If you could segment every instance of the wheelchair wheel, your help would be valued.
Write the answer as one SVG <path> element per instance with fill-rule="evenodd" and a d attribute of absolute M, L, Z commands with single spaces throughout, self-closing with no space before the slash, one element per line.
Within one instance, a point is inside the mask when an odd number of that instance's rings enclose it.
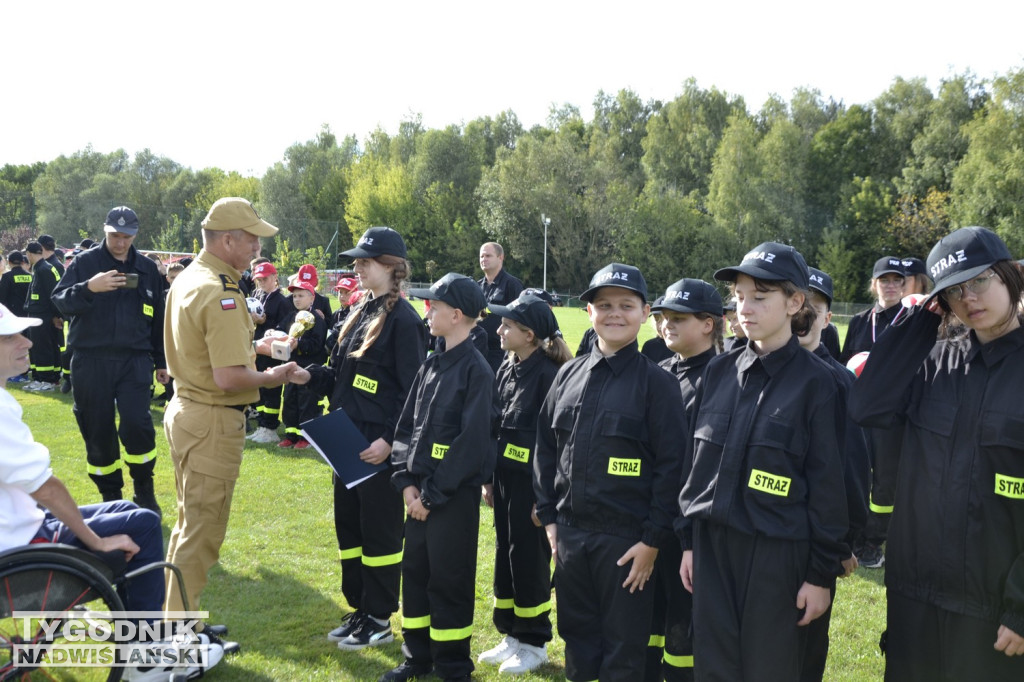
<path fill-rule="evenodd" d="M 77 635 L 67 624 L 72 620 L 83 627 L 101 627 L 111 621 L 110 613 L 124 610 L 123 604 L 101 567 L 62 552 L 39 551 L 5 552 L 0 559 L 0 681 L 17 680 L 118 681 L 125 669 L 112 666 L 111 657 L 115 644 L 90 644 L 90 654 L 83 655 L 83 642 L 73 641 Z M 72 612 L 67 619 L 45 623 L 39 619 L 15 618 L 15 612 L 44 611 Z M 89 665 L 70 665 L 75 662 Z"/>

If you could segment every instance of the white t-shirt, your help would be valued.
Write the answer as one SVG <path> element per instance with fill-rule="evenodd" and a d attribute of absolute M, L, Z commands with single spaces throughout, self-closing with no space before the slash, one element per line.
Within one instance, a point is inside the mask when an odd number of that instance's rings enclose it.
<path fill-rule="evenodd" d="M 0 387 L 0 551 L 25 545 L 34 537 L 43 521 L 44 514 L 30 495 L 40 488 L 52 475 L 49 452 L 46 447 L 34 441 L 31 431 L 22 420 L 22 407 L 6 389 Z"/>

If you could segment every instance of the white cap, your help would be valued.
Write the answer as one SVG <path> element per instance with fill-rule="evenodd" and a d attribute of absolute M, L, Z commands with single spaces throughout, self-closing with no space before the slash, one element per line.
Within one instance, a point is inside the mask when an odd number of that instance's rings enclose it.
<path fill-rule="evenodd" d="M 0 336 L 6 336 L 24 331 L 26 328 L 40 325 L 43 321 L 39 318 L 21 317 L 16 316 L 7 308 L 0 303 Z"/>

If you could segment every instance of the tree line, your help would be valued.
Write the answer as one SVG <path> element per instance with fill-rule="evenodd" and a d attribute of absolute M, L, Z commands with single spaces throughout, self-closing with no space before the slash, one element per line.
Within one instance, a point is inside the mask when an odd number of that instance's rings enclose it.
<path fill-rule="evenodd" d="M 836 280 L 836 300 L 865 301 L 872 263 L 883 254 L 924 257 L 938 238 L 957 226 L 976 224 L 995 229 L 1017 254 L 1024 255 L 1021 211 L 1024 197 L 1024 69 L 984 81 L 968 72 L 946 78 L 933 93 L 922 79 L 897 79 L 871 103 L 847 105 L 807 88 L 795 90 L 788 102 L 775 95 L 752 113 L 742 98 L 688 80 L 672 101 L 644 100 L 632 90 L 596 94 L 589 120 L 574 105 L 552 106 L 546 123 L 525 130 L 512 110 L 439 129 L 426 129 L 417 115 L 402 121 L 394 135 L 377 128 L 361 142 L 352 134 L 339 139 L 326 125 L 309 141 L 293 145 L 260 179 L 214 168 L 194 170 L 145 150 L 131 156 L 121 150 L 106 155 L 88 148 L 50 161 L 0 168 L 0 247 L 10 248 L 19 234 L 48 231 L 62 244 L 98 234 L 107 209 L 122 202 L 136 209 L 143 226 L 136 243 L 142 248 L 192 251 L 205 210 L 220 196 L 243 196 L 253 200 L 263 217 L 282 228 L 282 240 L 268 247 L 338 254 L 371 225 L 390 225 L 401 231 L 408 244 L 414 279 L 431 280 L 448 271 L 473 272 L 480 243 L 494 239 L 506 248 L 509 269 L 531 285 L 541 285 L 547 217 L 548 287 L 562 292 L 583 290 L 591 273 L 612 259 L 640 266 L 654 291 L 685 275 L 709 280 L 715 268 L 737 261 L 749 247 L 768 239 L 789 243 Z"/>

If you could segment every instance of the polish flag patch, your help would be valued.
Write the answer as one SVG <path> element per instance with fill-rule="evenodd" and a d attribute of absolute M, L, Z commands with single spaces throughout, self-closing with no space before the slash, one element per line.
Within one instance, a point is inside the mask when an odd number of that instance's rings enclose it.
<path fill-rule="evenodd" d="M 223 310 L 231 310 L 236 309 L 237 305 L 234 298 L 227 298 L 219 300 Z"/>

